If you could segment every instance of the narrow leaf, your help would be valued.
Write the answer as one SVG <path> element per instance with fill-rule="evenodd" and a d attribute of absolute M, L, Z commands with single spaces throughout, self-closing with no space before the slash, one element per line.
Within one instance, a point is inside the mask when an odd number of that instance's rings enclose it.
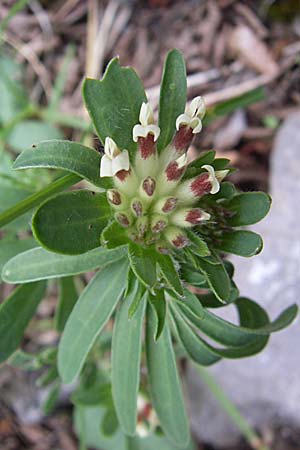
<path fill-rule="evenodd" d="M 148 288 L 152 288 L 156 284 L 157 280 L 156 259 L 156 255 L 153 249 L 144 248 L 132 242 L 130 242 L 128 250 L 129 259 L 131 266 L 132 270 L 140 281 Z"/>
<path fill-rule="evenodd" d="M 17 348 L 21 343 L 25 329 L 35 312 L 44 295 L 46 286 L 44 282 L 38 282 L 40 283 L 29 284 L 17 287 L 12 293 L 0 306 L 0 362 L 5 361 Z"/>
<path fill-rule="evenodd" d="M 174 263 L 172 259 L 169 255 L 165 255 L 158 253 L 157 252 L 156 258 L 161 271 L 165 279 L 169 285 L 172 290 L 180 296 L 184 295 L 183 294 L 183 290 L 181 282 L 177 272 L 174 266 Z"/>
<path fill-rule="evenodd" d="M 117 312 L 114 327 L 112 342 L 112 392 L 115 406 L 119 422 L 125 434 L 130 435 L 135 435 L 137 416 L 137 399 L 139 387 L 140 373 L 141 341 L 142 343 L 142 328 L 146 303 L 145 298 L 142 299 L 134 316 L 130 320 L 128 317 L 130 307 L 135 295 L 134 291 L 131 296 L 124 298 Z"/>
<path fill-rule="evenodd" d="M 3 280 L 9 283 L 26 283 L 41 280 L 75 275 L 94 270 L 121 259 L 127 254 L 127 247 L 120 247 L 116 249 L 109 250 L 101 248 L 94 249 L 79 256 L 63 255 L 51 252 L 39 247 L 17 255 L 6 263 L 3 269 Z"/>
<path fill-rule="evenodd" d="M 62 332 L 69 316 L 78 298 L 78 294 L 75 286 L 73 277 L 68 277 L 59 279 L 59 301 L 56 309 L 55 316 L 55 326 L 57 331 Z"/>
<path fill-rule="evenodd" d="M 176 118 L 182 113 L 184 112 L 186 101 L 187 84 L 186 83 L 186 73 L 185 62 L 182 53 L 175 49 L 169 52 L 166 58 L 164 66 L 161 84 L 159 107 L 159 125 L 161 132 L 158 142 L 158 151 L 163 150 L 171 141 L 175 131 Z"/>
<path fill-rule="evenodd" d="M 163 330 L 165 324 L 166 316 L 166 303 L 165 298 L 164 291 L 165 290 L 161 289 L 159 290 L 155 290 L 154 295 L 149 292 L 148 293 L 148 299 L 152 306 L 155 312 L 157 321 L 157 326 L 155 330 L 154 339 L 158 340 Z"/>
<path fill-rule="evenodd" d="M 2 279 L 1 273 L 4 266 L 8 261 L 16 255 L 34 247 L 38 246 L 36 242 L 33 238 L 27 238 L 20 240 L 11 240 L 5 241 L 0 243 L 0 283 Z"/>
<path fill-rule="evenodd" d="M 100 246 L 100 236 L 111 215 L 111 210 L 104 193 L 95 193 L 85 190 L 80 190 L 63 193 L 52 198 L 40 206 L 34 215 L 32 224 L 34 235 L 40 244 L 48 250 L 65 254 L 81 254 Z"/>
<path fill-rule="evenodd" d="M 13 167 L 15 169 L 42 168 L 60 169 L 77 175 L 89 181 L 99 187 L 110 187 L 112 182 L 107 178 L 100 178 L 100 165 L 101 155 L 94 149 L 75 142 L 64 140 L 51 140 L 38 143 L 31 148 L 22 152 L 15 161 Z"/>
<path fill-rule="evenodd" d="M 83 86 L 83 95 L 85 103 L 98 135 L 103 144 L 107 135 L 114 140 L 121 149 L 126 149 L 131 152 L 136 152 L 136 145 L 132 138 L 132 132 L 133 126 L 139 122 L 139 115 L 141 104 L 147 101 L 143 86 L 141 80 L 133 69 L 121 67 L 117 58 L 114 58 L 108 65 L 102 80 L 86 79 Z"/>
<path fill-rule="evenodd" d="M 172 443 L 176 446 L 185 448 L 188 444 L 189 440 L 189 428 L 183 400 L 181 387 L 177 371 L 176 363 L 170 335 L 169 327 L 165 326 L 161 336 L 156 342 L 154 339 L 154 334 L 157 326 L 155 314 L 152 308 L 148 306 L 147 313 L 146 340 L 146 351 L 150 391 L 153 404 L 158 416 L 163 430 Z"/>
<path fill-rule="evenodd" d="M 228 301 L 230 294 L 230 279 L 224 267 L 223 263 L 215 264 L 211 264 L 206 261 L 202 258 L 198 258 L 198 264 L 199 268 L 206 278 L 209 285 L 218 299 L 222 302 Z"/>
<path fill-rule="evenodd" d="M 58 369 L 64 383 L 71 383 L 79 373 L 83 365 L 88 353 L 100 332 L 109 319 L 125 287 L 128 268 L 128 260 L 123 260 L 111 264 L 95 275 L 80 296 L 67 322 L 60 342 L 58 356 Z"/>

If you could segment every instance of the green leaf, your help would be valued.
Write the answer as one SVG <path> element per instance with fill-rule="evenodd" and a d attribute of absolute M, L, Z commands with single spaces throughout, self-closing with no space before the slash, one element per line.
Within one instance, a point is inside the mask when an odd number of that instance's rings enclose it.
<path fill-rule="evenodd" d="M 263 242 L 261 236 L 251 231 L 239 230 L 238 231 L 224 232 L 220 237 L 215 244 L 215 248 L 225 253 L 230 253 L 246 257 L 250 257 L 257 254 L 262 250 L 263 246 Z"/>
<path fill-rule="evenodd" d="M 278 318 L 271 323 L 255 329 L 248 326 L 239 326 L 229 322 L 215 315 L 204 308 L 201 312 L 201 316 L 197 318 L 196 314 L 192 314 L 186 306 L 190 301 L 199 302 L 197 298 L 187 290 L 184 304 L 177 302 L 185 316 L 198 328 L 211 338 L 223 345 L 237 347 L 245 345 L 254 341 L 256 336 L 264 336 L 274 332 L 276 332 L 286 327 L 293 321 L 297 314 L 298 307 L 295 305 L 290 306 L 279 315 Z M 249 326 L 253 327 L 252 322 Z"/>
<path fill-rule="evenodd" d="M 10 296 L 0 305 L 0 362 L 5 361 L 17 348 L 21 343 L 25 329 L 36 310 L 38 305 L 44 296 L 46 284 L 42 282 L 20 286 L 14 290 Z"/>
<path fill-rule="evenodd" d="M 55 313 L 55 327 L 57 331 L 62 332 L 69 316 L 78 298 L 78 294 L 76 288 L 73 277 L 67 277 L 59 279 L 59 301 Z"/>
<path fill-rule="evenodd" d="M 20 152 L 29 148 L 32 144 L 36 144 L 43 140 L 57 139 L 61 139 L 63 136 L 60 130 L 52 124 L 44 122 L 33 120 L 26 120 L 16 124 L 10 133 L 7 138 L 9 144 L 15 151 Z"/>
<path fill-rule="evenodd" d="M 158 264 L 165 279 L 169 285 L 172 290 L 180 296 L 184 295 L 183 294 L 183 290 L 181 282 L 176 269 L 175 268 L 174 263 L 172 259 L 169 255 L 164 255 L 158 252 L 156 256 Z"/>
<path fill-rule="evenodd" d="M 187 88 L 185 62 L 182 53 L 175 49 L 170 51 L 167 55 L 164 66 L 161 84 L 159 107 L 159 125 L 161 132 L 157 144 L 158 151 L 162 151 L 171 141 L 175 131 L 176 118 L 182 113 L 184 112 L 186 102 Z"/>
<path fill-rule="evenodd" d="M 218 264 L 211 264 L 206 261 L 202 258 L 198 258 L 197 262 L 200 270 L 206 278 L 209 285 L 212 290 L 216 296 L 221 302 L 225 302 L 229 300 L 230 292 L 230 279 L 228 275 L 222 262 Z"/>
<path fill-rule="evenodd" d="M 178 313 L 177 308 L 173 304 L 172 309 L 172 314 L 180 341 L 184 348 L 190 358 L 199 364 L 204 366 L 208 366 L 214 364 L 222 358 L 219 356 L 214 354 L 208 347 L 201 339 L 200 337 L 196 335 L 192 329 L 186 322 L 183 318 L 181 314 Z"/>
<path fill-rule="evenodd" d="M 120 246 L 128 244 L 133 241 L 128 238 L 127 231 L 125 228 L 120 225 L 115 221 L 113 221 L 106 226 L 102 232 L 100 240 L 102 245 L 107 248 L 111 249 Z"/>
<path fill-rule="evenodd" d="M 15 368 L 27 371 L 35 371 L 39 369 L 43 366 L 43 364 L 35 354 L 33 354 L 27 353 L 21 350 L 17 350 L 7 359 L 7 364 Z"/>
<path fill-rule="evenodd" d="M 132 297 L 132 300 L 130 306 L 128 310 L 128 318 L 131 319 L 135 314 L 138 309 L 139 306 L 142 301 L 145 294 L 145 286 L 141 284 L 132 271 L 131 269 L 128 274 L 128 281 L 131 279 L 132 286 L 128 288 L 128 285 L 126 291 L 124 295 Z"/>
<path fill-rule="evenodd" d="M 48 250 L 65 254 L 81 254 L 100 246 L 100 235 L 111 215 L 111 209 L 106 199 L 105 193 L 95 193 L 85 190 L 79 190 L 60 194 L 50 199 L 41 205 L 33 216 L 32 225 L 34 235 L 40 244 Z"/>
<path fill-rule="evenodd" d="M 271 204 L 271 200 L 270 196 L 265 193 L 261 192 L 247 192 L 235 196 L 230 200 L 224 204 L 224 207 L 233 213 L 233 217 L 227 218 L 227 222 L 233 227 L 238 226 L 244 226 L 256 223 L 263 219 L 269 211 Z"/>
<path fill-rule="evenodd" d="M 155 314 L 152 308 L 148 307 L 147 311 L 146 334 L 146 351 L 148 371 L 148 376 L 152 401 L 160 421 L 163 430 L 172 443 L 177 447 L 184 447 L 188 445 L 189 439 L 189 428 L 183 400 L 181 387 L 177 371 L 176 363 L 170 335 L 169 327 L 165 326 L 161 336 L 156 342 L 154 338 L 155 331 L 157 327 Z"/>
<path fill-rule="evenodd" d="M 104 383 L 98 379 L 91 385 L 83 386 L 85 385 L 81 384 L 79 386 L 73 394 L 72 393 L 71 399 L 74 404 L 80 406 L 87 406 L 102 405 L 107 406 L 112 404 L 112 400 L 111 385 L 110 383 Z"/>
<path fill-rule="evenodd" d="M 127 254 L 127 247 L 120 247 L 116 249 L 109 250 L 101 248 L 97 248 L 90 251 L 79 256 L 63 255 L 47 251 L 39 247 L 20 254 L 16 256 L 6 263 L 2 271 L 3 280 L 9 283 L 26 283 L 41 280 L 75 275 L 94 270 L 121 259 Z"/>
<path fill-rule="evenodd" d="M 113 408 L 109 408 L 106 412 L 103 418 L 101 425 L 101 429 L 104 435 L 107 436 L 112 436 L 117 430 L 119 425 L 115 409 Z"/>
<path fill-rule="evenodd" d="M 58 369 L 64 383 L 71 383 L 79 373 L 83 365 L 88 353 L 100 332 L 109 319 L 117 303 L 125 288 L 128 268 L 128 260 L 123 260 L 111 264 L 95 275 L 80 296 L 67 322 L 60 342 L 58 356 Z"/>
<path fill-rule="evenodd" d="M 145 296 L 141 301 L 135 314 L 131 319 L 128 318 L 130 306 L 137 292 L 133 291 L 132 294 L 124 298 L 117 312 L 114 327 L 112 342 L 112 392 L 115 406 L 119 422 L 125 434 L 130 435 L 135 435 L 137 416 L 137 399 L 139 388 L 142 333 L 142 328 L 146 305 Z"/>
<path fill-rule="evenodd" d="M 225 199 L 230 199 L 236 194 L 236 190 L 235 186 L 231 183 L 227 181 L 223 181 L 220 185 L 220 189 L 218 193 L 216 194 L 209 194 L 208 197 L 209 202 L 210 200 L 215 203 L 216 200 Z"/>
<path fill-rule="evenodd" d="M 43 142 L 38 143 L 31 148 L 27 149 L 20 154 L 14 163 L 13 168 L 17 169 L 40 168 L 59 169 L 75 174 L 87 180 L 97 186 L 106 188 L 111 186 L 111 181 L 107 178 L 100 178 L 100 165 L 101 155 L 94 149 L 75 142 L 64 140 L 53 140 L 45 141 L 43 138 Z"/>
<path fill-rule="evenodd" d="M 43 411 L 46 416 L 52 414 L 57 404 L 59 397 L 61 387 L 59 383 L 55 383 L 50 389 L 44 402 L 43 403 L 42 407 Z"/>
<path fill-rule="evenodd" d="M 194 232 L 190 230 L 187 230 L 187 233 L 188 237 L 192 244 L 190 248 L 191 251 L 199 256 L 204 257 L 209 256 L 211 253 L 205 241 L 199 236 Z"/>
<path fill-rule="evenodd" d="M 151 248 L 144 248 L 132 242 L 130 242 L 128 250 L 128 255 L 132 270 L 139 280 L 148 288 L 153 288 L 157 281 L 156 258 L 156 252 Z"/>
<path fill-rule="evenodd" d="M 158 340 L 163 330 L 165 324 L 166 316 L 166 303 L 165 298 L 164 291 L 165 290 L 161 289 L 159 290 L 155 290 L 154 295 L 149 292 L 148 293 L 148 299 L 154 310 L 156 315 L 157 322 L 157 326 L 155 331 L 154 338 L 156 340 Z"/>
<path fill-rule="evenodd" d="M 204 287 L 207 283 L 206 278 L 202 273 L 196 272 L 196 269 L 192 266 L 188 264 L 181 264 L 181 268 L 180 273 L 183 280 L 187 283 L 194 286 L 199 287 Z"/>
<path fill-rule="evenodd" d="M 20 240 L 11 240 L 0 242 L 0 283 L 2 279 L 1 273 L 4 266 L 11 258 L 20 253 L 37 246 L 36 241 L 32 238 L 28 238 Z"/>
<path fill-rule="evenodd" d="M 134 153 L 137 147 L 132 138 L 132 132 L 133 126 L 139 122 L 139 114 L 142 103 L 147 101 L 142 83 L 135 71 L 131 68 L 125 68 L 120 66 L 118 58 L 114 58 L 108 65 L 102 80 L 86 79 L 83 85 L 83 95 L 86 106 L 98 135 L 103 144 L 107 136 L 113 139 L 121 149 L 126 149 L 130 152 Z"/>

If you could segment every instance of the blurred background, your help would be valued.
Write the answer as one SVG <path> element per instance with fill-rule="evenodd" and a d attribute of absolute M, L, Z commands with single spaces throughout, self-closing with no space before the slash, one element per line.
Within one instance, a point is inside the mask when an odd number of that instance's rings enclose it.
<path fill-rule="evenodd" d="M 272 316 L 290 303 L 297 301 L 300 288 L 300 207 L 300 0 L 267 0 L 253 1 L 217 0 L 0 0 L 0 212 L 51 182 L 57 173 L 41 171 L 11 172 L 10 167 L 17 154 L 40 140 L 59 138 L 82 140 L 100 150 L 100 142 L 93 132 L 81 98 L 81 86 L 84 76 L 100 78 L 109 60 L 118 54 L 122 65 L 132 65 L 144 82 L 150 102 L 157 107 L 163 61 L 168 50 L 175 47 L 182 51 L 186 59 L 189 97 L 203 95 L 209 111 L 203 131 L 198 135 L 189 153 L 192 159 L 202 150 L 215 149 L 218 157 L 227 158 L 238 168 L 230 177 L 242 190 L 263 190 L 273 194 L 273 209 L 268 218 L 256 228 L 265 238 L 265 249 L 262 255 L 247 261 L 235 257 L 237 282 L 243 295 L 251 296 L 266 306 Z M 300 449 L 300 383 L 299 320 L 290 329 L 274 337 L 267 351 L 249 361 L 223 362 L 211 370 L 226 393 L 274 450 Z M 71 423 L 72 411 L 67 389 L 55 403 L 46 387 L 36 387 L 36 374 L 22 372 L 6 365 L 0 368 L 0 450 L 7 450 L 74 450 L 79 447 Z M 188 370 L 186 385 L 190 395 L 189 408 L 195 437 L 200 449 L 251 449 L 242 439 L 239 432 L 192 370 Z M 51 328 L 57 297 L 57 288 L 54 283 L 26 332 L 24 349 L 31 351 L 55 344 L 59 335 Z M 1 230 L 0 269 L 16 241 L 28 234 L 29 213 Z M 2 283 L 0 287 L 0 297 L 5 298 L 12 288 Z M 27 242 L 23 250 L 35 245 Z"/>

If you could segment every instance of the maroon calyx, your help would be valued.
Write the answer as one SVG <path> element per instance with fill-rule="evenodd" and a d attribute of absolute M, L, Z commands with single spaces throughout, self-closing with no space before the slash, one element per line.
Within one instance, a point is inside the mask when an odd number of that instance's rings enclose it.
<path fill-rule="evenodd" d="M 156 186 L 156 181 L 151 177 L 149 176 L 143 180 L 142 187 L 145 192 L 149 197 L 153 196 Z"/>
<path fill-rule="evenodd" d="M 159 233 L 163 231 L 166 227 L 167 226 L 167 222 L 163 220 L 159 220 L 155 223 L 156 224 L 152 226 L 152 231 L 155 233 Z"/>
<path fill-rule="evenodd" d="M 172 240 L 173 245 L 178 248 L 183 248 L 189 245 L 189 241 L 187 237 L 179 234 L 180 235 L 177 235 L 175 239 Z"/>
<path fill-rule="evenodd" d="M 168 165 L 165 171 L 166 175 L 168 181 L 176 181 L 180 180 L 180 179 L 183 174 L 185 170 L 186 166 L 184 166 L 179 168 L 178 163 L 175 161 L 171 161 Z"/>
<path fill-rule="evenodd" d="M 178 199 L 174 197 L 169 197 L 171 198 L 168 198 L 162 208 L 162 212 L 167 213 L 171 212 L 172 211 L 175 209 L 178 201 Z"/>
<path fill-rule="evenodd" d="M 154 139 L 154 135 L 152 133 L 148 133 L 148 134 L 145 138 L 143 137 L 139 137 L 138 139 L 139 149 L 142 159 L 146 160 L 147 159 L 151 156 L 155 154 L 156 150 Z"/>
<path fill-rule="evenodd" d="M 121 205 L 122 201 L 121 202 L 121 197 L 120 193 L 116 190 L 111 189 L 109 192 L 108 199 L 110 203 L 116 206 L 117 206 Z"/>
<path fill-rule="evenodd" d="M 118 221 L 122 226 L 127 228 L 130 224 L 130 222 L 126 214 L 122 213 L 118 213 L 116 216 L 116 217 Z"/>
<path fill-rule="evenodd" d="M 193 193 L 196 197 L 200 197 L 210 192 L 212 185 L 210 181 L 209 180 L 209 174 L 205 173 L 204 173 L 202 174 L 201 174 L 191 183 L 190 188 Z"/>
<path fill-rule="evenodd" d="M 128 171 L 123 169 L 123 170 L 118 171 L 115 175 L 119 180 L 119 181 L 124 182 L 126 178 L 130 175 L 131 171 L 130 168 Z"/>
<path fill-rule="evenodd" d="M 138 200 L 134 200 L 132 204 L 132 208 L 136 216 L 138 217 L 142 216 L 143 212 L 143 208 L 142 203 Z"/>
<path fill-rule="evenodd" d="M 188 149 L 194 137 L 193 130 L 192 128 L 186 125 L 181 125 L 176 133 L 174 137 L 173 143 L 177 151 L 182 153 Z"/>
<path fill-rule="evenodd" d="M 195 209 L 191 209 L 187 214 L 185 218 L 186 221 L 192 224 L 196 224 L 195 225 L 201 222 L 203 215 L 202 210 L 199 208 L 193 208 Z"/>

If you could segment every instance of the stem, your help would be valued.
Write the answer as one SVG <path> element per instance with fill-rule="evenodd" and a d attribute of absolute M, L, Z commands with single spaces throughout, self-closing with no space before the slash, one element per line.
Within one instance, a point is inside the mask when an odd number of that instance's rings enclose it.
<path fill-rule="evenodd" d="M 245 418 L 241 414 L 237 408 L 230 400 L 209 372 L 205 369 L 198 365 L 195 365 L 196 368 L 202 379 L 206 385 L 217 399 L 220 405 L 225 411 L 235 424 L 253 449 L 258 450 L 270 450 L 270 448 L 263 443 L 261 439 L 252 428 Z"/>
<path fill-rule="evenodd" d="M 44 188 L 37 192 L 27 197 L 27 198 L 8 209 L 1 214 L 0 215 L 0 228 L 22 215 L 33 208 L 37 206 L 42 202 L 50 197 L 54 194 L 59 192 L 75 184 L 81 180 L 81 178 L 74 174 L 70 174 L 60 178 Z"/>

